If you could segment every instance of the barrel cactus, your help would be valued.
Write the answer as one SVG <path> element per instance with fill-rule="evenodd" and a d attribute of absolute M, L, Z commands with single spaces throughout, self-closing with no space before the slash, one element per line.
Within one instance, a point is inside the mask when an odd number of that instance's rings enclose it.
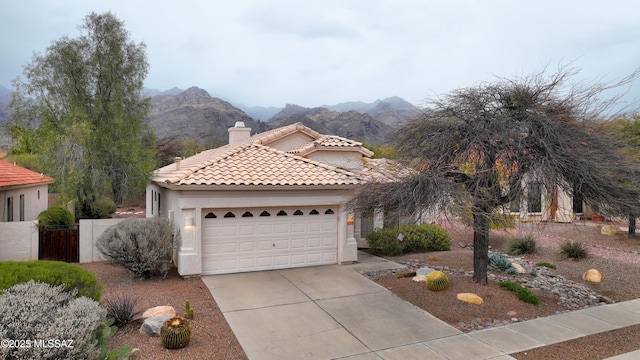
<path fill-rule="evenodd" d="M 427 289 L 435 292 L 439 291 L 443 291 L 449 287 L 449 280 L 447 276 L 441 271 L 432 271 L 427 277 L 426 281 L 426 285 Z"/>
<path fill-rule="evenodd" d="M 164 322 L 160 330 L 160 338 L 165 348 L 170 349 L 179 349 L 188 345 L 190 340 L 192 328 L 189 322 L 185 319 L 181 317 L 173 317 Z"/>

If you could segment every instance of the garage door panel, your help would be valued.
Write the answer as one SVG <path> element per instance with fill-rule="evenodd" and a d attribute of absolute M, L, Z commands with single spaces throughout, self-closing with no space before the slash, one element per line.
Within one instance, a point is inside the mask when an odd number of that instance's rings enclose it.
<path fill-rule="evenodd" d="M 301 207 L 299 208 L 269 208 L 259 209 L 251 208 L 231 210 L 225 209 L 203 210 L 202 245 L 202 274 L 214 274 L 295 267 L 337 263 L 337 209 L 327 212 L 328 207 Z M 205 218 L 207 213 L 226 214 L 232 212 L 236 217 Z M 241 217 L 246 212 L 253 213 L 254 217 Z M 256 216 L 265 213 L 271 214 L 271 216 Z M 277 216 L 278 212 L 287 215 Z"/>

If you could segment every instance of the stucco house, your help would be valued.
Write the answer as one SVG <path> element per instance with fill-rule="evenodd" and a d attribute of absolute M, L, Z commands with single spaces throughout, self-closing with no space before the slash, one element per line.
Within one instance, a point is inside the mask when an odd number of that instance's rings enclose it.
<path fill-rule="evenodd" d="M 0 222 L 11 222 L 36 220 L 40 213 L 48 208 L 48 185 L 54 182 L 52 178 L 0 159 L 0 199 L 3 201 L 0 216 Z"/>
<path fill-rule="evenodd" d="M 180 232 L 181 241 L 173 256 L 182 277 L 352 262 L 357 260 L 357 250 L 360 231 L 360 221 L 347 211 L 344 205 L 355 189 L 377 174 L 376 169 L 380 162 L 371 158 L 373 153 L 356 141 L 332 135 L 323 135 L 299 123 L 294 124 L 251 136 L 251 129 L 240 122 L 229 130 L 229 144 L 182 159 L 155 171 L 146 194 L 146 217 L 166 217 L 173 221 Z"/>

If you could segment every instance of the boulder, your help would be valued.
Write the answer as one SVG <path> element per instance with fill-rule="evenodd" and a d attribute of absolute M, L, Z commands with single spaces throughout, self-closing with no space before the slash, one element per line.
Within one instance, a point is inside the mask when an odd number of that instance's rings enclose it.
<path fill-rule="evenodd" d="M 606 225 L 601 227 L 601 233 L 605 235 L 618 235 L 623 233 L 623 232 L 618 226 L 614 225 Z"/>
<path fill-rule="evenodd" d="M 423 276 L 427 276 L 431 273 L 435 271 L 436 270 L 431 268 L 425 267 L 423 267 L 416 270 L 416 275 L 418 276 L 422 275 Z"/>
<path fill-rule="evenodd" d="M 583 276 L 583 280 L 596 283 L 600 283 L 602 279 L 602 274 L 596 269 L 590 269 L 585 272 Z"/>
<path fill-rule="evenodd" d="M 160 330 L 164 322 L 171 318 L 171 317 L 164 315 L 155 316 L 151 317 L 145 319 L 139 330 L 143 334 L 150 336 L 159 336 Z"/>
<path fill-rule="evenodd" d="M 412 280 L 416 282 L 426 282 L 427 280 L 427 276 L 423 275 L 417 275 L 413 277 Z"/>
<path fill-rule="evenodd" d="M 480 305 L 484 303 L 482 298 L 479 296 L 475 294 L 471 293 L 459 293 L 458 292 L 457 297 L 458 300 L 473 304 Z"/>
<path fill-rule="evenodd" d="M 511 263 L 512 267 L 516 270 L 516 273 L 521 274 L 526 274 L 527 272 L 520 264 L 513 262 Z"/>
<path fill-rule="evenodd" d="M 159 316 L 166 316 L 169 318 L 175 317 L 176 313 L 175 309 L 171 306 L 155 306 L 157 307 L 150 308 L 145 311 L 144 312 L 141 317 L 142 318 L 144 319 Z"/>

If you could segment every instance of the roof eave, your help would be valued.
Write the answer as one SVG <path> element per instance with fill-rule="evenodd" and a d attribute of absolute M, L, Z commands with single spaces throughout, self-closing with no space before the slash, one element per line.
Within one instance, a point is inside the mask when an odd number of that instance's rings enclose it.
<path fill-rule="evenodd" d="M 245 190 L 261 191 L 280 190 L 351 190 L 363 185 L 365 183 L 357 184 L 320 185 L 195 185 L 175 184 L 163 182 L 155 182 L 159 186 L 171 190 L 211 191 L 222 191 Z"/>

